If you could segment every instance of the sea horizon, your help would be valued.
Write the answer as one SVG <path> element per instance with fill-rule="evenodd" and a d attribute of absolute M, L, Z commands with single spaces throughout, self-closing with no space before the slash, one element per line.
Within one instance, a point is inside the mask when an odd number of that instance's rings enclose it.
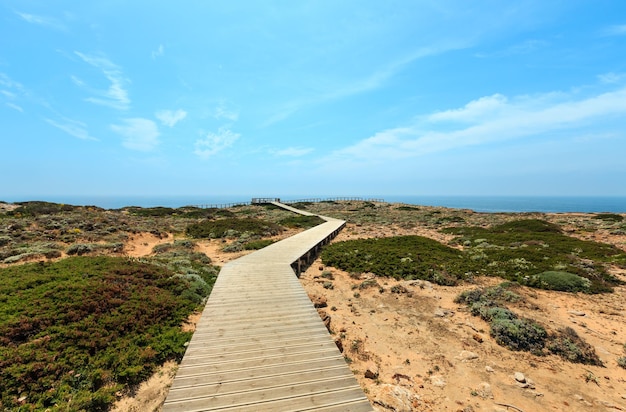
<path fill-rule="evenodd" d="M 498 196 L 476 195 L 379 195 L 341 196 L 331 195 L 295 196 L 275 196 L 285 201 L 291 201 L 307 199 L 331 199 L 341 197 L 372 199 L 380 199 L 390 203 L 401 203 L 419 206 L 433 206 L 472 210 L 487 213 L 522 213 L 527 212 L 560 213 L 574 212 L 587 213 L 626 213 L 626 196 Z M 0 200 L 12 203 L 27 201 L 43 201 L 81 206 L 95 206 L 107 209 L 118 209 L 131 206 L 144 207 L 169 207 L 176 208 L 186 206 L 219 207 L 240 203 L 249 203 L 253 197 L 269 197 L 267 196 L 232 195 L 211 196 L 189 195 L 134 196 L 92 195 L 57 195 L 53 196 L 23 196 Z"/>

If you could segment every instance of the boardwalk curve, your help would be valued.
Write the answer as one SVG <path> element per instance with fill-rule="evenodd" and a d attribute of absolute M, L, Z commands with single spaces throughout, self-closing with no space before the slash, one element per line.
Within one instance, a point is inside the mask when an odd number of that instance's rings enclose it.
<path fill-rule="evenodd" d="M 298 262 L 333 237 L 345 225 L 345 221 L 321 216 L 327 222 L 233 261 L 223 266 L 188 347 L 163 407 L 163 412 L 186 411 L 373 411 L 371 406 L 294 273 L 293 267 L 299 270 Z M 311 214 L 274 201 L 277 206 L 305 215 Z"/>

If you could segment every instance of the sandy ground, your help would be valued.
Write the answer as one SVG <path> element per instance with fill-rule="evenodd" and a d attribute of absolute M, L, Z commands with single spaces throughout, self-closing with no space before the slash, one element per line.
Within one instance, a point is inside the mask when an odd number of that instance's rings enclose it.
<path fill-rule="evenodd" d="M 553 330 L 569 326 L 595 348 L 605 367 L 571 364 L 555 356 L 538 356 L 506 349 L 496 344 L 489 334 L 489 326 L 479 318 L 472 316 L 453 300 L 461 291 L 500 283 L 496 278 L 479 278 L 473 283 L 455 287 L 438 286 L 424 281 L 397 281 L 385 278 L 376 278 L 378 286 L 361 289 L 359 285 L 372 276 L 367 274 L 354 278 L 339 270 L 324 267 L 318 259 L 301 277 L 302 283 L 314 302 L 326 302 L 324 310 L 331 318 L 332 337 L 337 341 L 357 379 L 377 411 L 626 411 L 626 370 L 617 366 L 616 359 L 625 355 L 626 329 L 626 287 L 618 287 L 612 295 L 578 295 L 521 288 L 517 290 L 526 300 L 510 308 L 520 315 L 534 319 Z M 169 362 L 131 396 L 117 403 L 115 411 L 159 411 L 177 367 Z M 385 235 L 418 234 L 446 242 L 446 236 L 428 229 L 381 228 L 376 230 L 349 225 L 336 240 Z M 148 255 L 155 244 L 173 241 L 142 234 L 134 238 L 125 249 L 135 256 Z M 220 265 L 238 257 L 243 253 L 223 253 L 221 241 L 200 242 L 199 249 Z M 600 239 L 625 248 L 624 239 L 609 237 Z M 322 285 L 330 280 L 325 272 L 331 272 L 333 288 L 329 289 Z M 185 327 L 192 329 L 198 318 L 196 313 Z M 624 271 L 616 271 L 617 275 L 626 277 Z"/>

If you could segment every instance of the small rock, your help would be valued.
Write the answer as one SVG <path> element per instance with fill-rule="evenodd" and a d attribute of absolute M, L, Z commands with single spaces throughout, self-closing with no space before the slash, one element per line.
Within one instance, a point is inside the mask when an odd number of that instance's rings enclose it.
<path fill-rule="evenodd" d="M 626 394 L 622 394 L 621 397 L 622 399 L 626 399 Z"/>
<path fill-rule="evenodd" d="M 470 351 L 467 351 L 463 350 L 456 358 L 464 362 L 474 360 L 479 358 L 478 354 L 475 353 Z"/>
<path fill-rule="evenodd" d="M 586 313 L 581 311 L 571 310 L 567 312 L 575 316 L 586 316 Z"/>
<path fill-rule="evenodd" d="M 374 380 L 378 378 L 378 373 L 376 373 L 372 371 L 369 369 L 367 369 L 364 374 L 365 378 L 371 379 Z"/>
<path fill-rule="evenodd" d="M 526 379 L 523 373 L 519 372 L 515 372 L 514 377 L 515 380 L 520 383 L 526 383 Z"/>
<path fill-rule="evenodd" d="M 486 399 L 493 399 L 493 394 L 492 389 L 490 384 L 486 382 L 481 382 L 476 389 L 476 391 L 481 398 Z"/>
<path fill-rule="evenodd" d="M 494 373 L 496 371 L 490 366 L 486 366 L 485 369 L 485 371 L 490 373 Z"/>
<path fill-rule="evenodd" d="M 327 300 L 324 296 L 316 295 L 312 295 L 314 296 L 310 296 L 310 300 L 311 300 L 315 308 L 322 308 L 327 307 Z"/>
<path fill-rule="evenodd" d="M 383 384 L 376 388 L 373 398 L 374 404 L 379 405 L 388 410 L 399 412 L 409 412 L 414 411 L 420 398 L 419 396 L 408 389 L 400 386 L 388 384 Z"/>
<path fill-rule="evenodd" d="M 340 352 L 343 353 L 344 350 L 342 341 L 341 339 L 337 339 L 336 338 L 335 343 Z"/>
<path fill-rule="evenodd" d="M 583 396 L 579 395 L 580 394 L 575 394 L 574 396 L 573 394 L 573 398 L 578 401 L 582 401 L 584 400 Z"/>
<path fill-rule="evenodd" d="M 608 401 L 598 401 L 598 403 L 609 409 L 623 410 L 623 409 L 615 404 L 612 403 Z"/>
<path fill-rule="evenodd" d="M 437 308 L 436 310 L 435 308 L 434 315 L 436 317 L 445 317 L 446 315 L 445 311 L 443 309 L 439 308 Z"/>
<path fill-rule="evenodd" d="M 378 365 L 377 365 L 373 362 L 369 362 L 365 365 L 366 369 L 364 374 L 365 378 L 374 380 L 379 378 L 379 370 Z"/>
<path fill-rule="evenodd" d="M 445 387 L 447 382 L 446 381 L 444 377 L 440 375 L 434 375 L 430 376 L 431 385 L 438 387 Z"/>

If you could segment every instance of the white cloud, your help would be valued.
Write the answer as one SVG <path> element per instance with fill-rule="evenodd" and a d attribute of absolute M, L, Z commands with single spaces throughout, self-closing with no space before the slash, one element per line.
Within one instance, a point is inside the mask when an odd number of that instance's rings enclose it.
<path fill-rule="evenodd" d="M 547 41 L 543 40 L 533 39 L 529 39 L 521 43 L 515 44 L 505 49 L 492 52 L 480 52 L 475 54 L 475 57 L 482 58 L 499 58 L 520 55 L 524 55 L 532 53 L 538 50 L 543 49 L 550 45 Z"/>
<path fill-rule="evenodd" d="M 602 74 L 598 76 L 598 79 L 603 83 L 610 84 L 619 82 L 626 77 L 626 75 L 621 73 L 616 73 L 610 72 L 608 73 Z"/>
<path fill-rule="evenodd" d="M 63 123 L 59 122 L 46 118 L 45 121 L 51 125 L 77 138 L 84 140 L 98 140 L 90 135 L 85 124 L 81 122 L 65 118 L 63 118 Z"/>
<path fill-rule="evenodd" d="M 125 87 L 130 81 L 124 77 L 121 69 L 107 58 L 103 56 L 85 54 L 75 51 L 74 53 L 81 58 L 84 62 L 101 70 L 102 73 L 111 84 L 107 90 L 94 91 L 97 97 L 88 97 L 86 101 L 120 110 L 125 110 L 129 108 L 130 102 L 127 91 Z M 72 75 L 74 83 L 85 88 L 84 82 Z"/>
<path fill-rule="evenodd" d="M 312 152 L 315 149 L 311 148 L 289 147 L 289 148 L 278 150 L 274 150 L 270 152 L 273 154 L 279 156 L 300 157 Z"/>
<path fill-rule="evenodd" d="M 10 89 L 22 90 L 24 88 L 23 87 L 20 83 L 13 80 L 7 75 L 4 73 L 0 73 L 0 85 Z"/>
<path fill-rule="evenodd" d="M 626 35 L 626 24 L 622 25 L 615 25 L 611 26 L 606 29 L 605 28 L 604 34 L 607 36 L 617 36 Z"/>
<path fill-rule="evenodd" d="M 24 111 L 23 108 L 16 104 L 9 102 L 7 102 L 6 105 L 7 106 L 11 108 L 20 112 L 22 112 Z"/>
<path fill-rule="evenodd" d="M 345 98 L 375 90 L 384 86 L 388 81 L 417 60 L 455 50 L 466 48 L 467 44 L 463 42 L 444 42 L 430 47 L 423 47 L 415 50 L 387 63 L 382 65 L 368 75 L 353 79 L 345 79 L 338 83 L 331 84 L 326 90 L 311 96 L 290 101 L 274 111 L 275 114 L 263 123 L 263 128 L 281 121 L 289 117 L 304 107 L 310 106 Z"/>
<path fill-rule="evenodd" d="M 163 124 L 169 127 L 173 127 L 177 123 L 187 117 L 187 112 L 181 109 L 175 111 L 169 110 L 160 110 L 155 113 L 156 118 Z"/>
<path fill-rule="evenodd" d="M 128 119 L 124 119 L 122 125 L 111 125 L 112 130 L 123 137 L 123 146 L 131 150 L 144 151 L 152 151 L 159 143 L 158 138 L 160 134 L 157 126 L 155 122 L 151 120 L 142 118 L 130 118 Z"/>
<path fill-rule="evenodd" d="M 239 113 L 233 110 L 228 109 L 222 104 L 220 104 L 215 110 L 213 116 L 215 118 L 219 120 L 222 119 L 226 119 L 232 121 L 237 121 L 238 119 Z"/>
<path fill-rule="evenodd" d="M 154 59 L 155 59 L 164 55 L 164 46 L 161 44 L 160 44 L 157 49 L 156 51 L 152 51 L 151 55 L 153 60 Z"/>
<path fill-rule="evenodd" d="M 485 117 L 486 116 L 492 116 L 504 109 L 507 105 L 507 98 L 500 94 L 495 94 L 491 96 L 482 97 L 468 103 L 462 108 L 449 110 L 432 114 L 427 118 L 431 121 L 455 121 L 472 122 Z"/>
<path fill-rule="evenodd" d="M 219 128 L 217 133 L 210 132 L 202 139 L 197 140 L 195 143 L 195 148 L 194 153 L 199 156 L 205 158 L 212 156 L 225 149 L 233 145 L 240 136 L 240 134 L 232 132 L 231 130 L 224 127 Z"/>
<path fill-rule="evenodd" d="M 66 31 L 67 29 L 63 23 L 58 20 L 54 18 L 44 16 L 40 16 L 26 13 L 18 12 L 14 12 L 19 16 L 25 21 L 29 23 L 51 28 L 58 30 Z"/>
<path fill-rule="evenodd" d="M 463 107 L 442 112 L 423 117 L 420 123 L 408 126 L 389 129 L 378 133 L 351 146 L 336 151 L 322 161 L 329 162 L 345 161 L 374 162 L 386 162 L 440 152 L 468 146 L 481 145 L 504 140 L 538 137 L 561 130 L 576 130 L 578 134 L 584 128 L 598 124 L 603 125 L 606 120 L 626 115 L 626 87 L 614 91 L 584 98 L 568 96 L 565 100 L 561 94 L 552 93 L 530 97 L 526 96 L 510 99 L 499 95 L 483 97 L 467 104 Z M 457 123 L 448 124 L 444 121 L 455 122 L 459 120 L 466 121 L 461 126 Z M 557 102 L 555 96 L 559 97 Z"/>

